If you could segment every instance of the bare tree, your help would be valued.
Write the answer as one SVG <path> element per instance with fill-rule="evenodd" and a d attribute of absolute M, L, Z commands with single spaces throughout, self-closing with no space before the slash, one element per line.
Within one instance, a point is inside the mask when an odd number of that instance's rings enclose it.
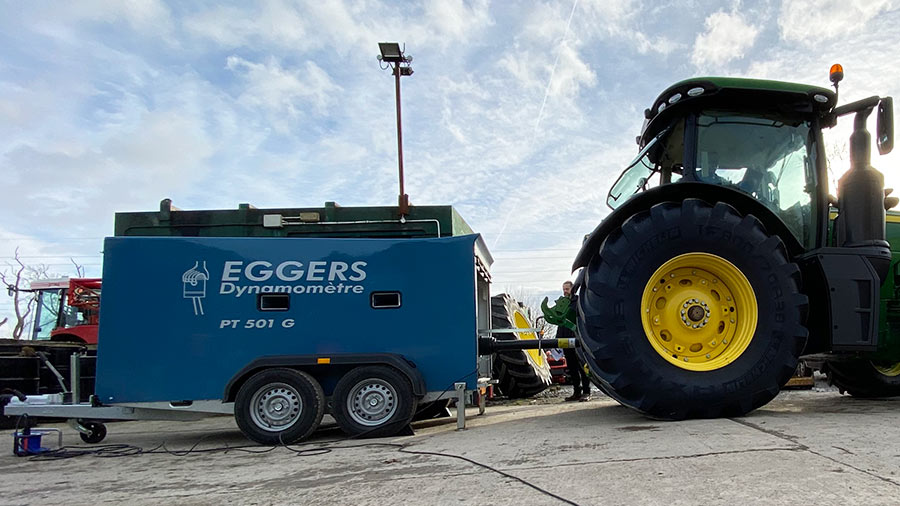
<path fill-rule="evenodd" d="M 5 267 L 0 272 L 0 280 L 6 287 L 9 294 L 13 299 L 13 308 L 16 319 L 12 331 L 12 339 L 20 339 L 25 330 L 30 322 L 30 318 L 35 306 L 35 298 L 27 287 L 31 281 L 47 277 L 48 271 L 48 266 L 42 264 L 35 266 L 26 265 L 20 257 L 18 248 L 15 249 L 14 262 L 7 262 Z M 4 318 L 0 325 L 7 322 L 9 318 Z"/>
<path fill-rule="evenodd" d="M 76 277 L 80 278 L 84 278 L 85 276 L 85 270 L 84 266 L 77 263 L 74 259 L 70 257 L 70 260 L 74 267 L 76 271 Z"/>

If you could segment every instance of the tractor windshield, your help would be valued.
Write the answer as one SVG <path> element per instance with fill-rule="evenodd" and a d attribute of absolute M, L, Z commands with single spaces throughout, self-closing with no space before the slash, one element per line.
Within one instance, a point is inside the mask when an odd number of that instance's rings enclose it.
<path fill-rule="evenodd" d="M 45 340 L 50 339 L 51 333 L 57 326 L 60 304 L 64 297 L 64 290 L 55 289 L 53 290 L 43 290 L 36 293 L 36 306 L 35 317 L 33 322 L 32 339 L 41 340 Z"/>
<path fill-rule="evenodd" d="M 784 117 L 773 118 L 737 115 L 733 112 L 708 112 L 699 115 L 697 122 L 697 150 L 695 170 L 685 178 L 731 187 L 749 194 L 774 211 L 803 244 L 812 244 L 815 236 L 815 216 L 811 204 L 815 187 L 815 142 L 809 122 L 804 120 L 789 121 Z"/>

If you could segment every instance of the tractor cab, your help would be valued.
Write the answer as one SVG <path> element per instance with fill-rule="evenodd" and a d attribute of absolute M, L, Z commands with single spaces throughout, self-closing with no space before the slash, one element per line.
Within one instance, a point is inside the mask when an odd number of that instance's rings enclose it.
<path fill-rule="evenodd" d="M 60 278 L 40 280 L 31 283 L 30 289 L 34 294 L 36 307 L 32 327 L 31 336 L 32 340 L 44 340 L 83 343 L 93 345 L 97 344 L 100 294 L 102 282 L 99 278 Z"/>
<path fill-rule="evenodd" d="M 892 138 L 890 99 L 877 97 L 836 109 L 836 92 L 824 88 L 783 82 L 730 78 L 696 78 L 677 83 L 661 94 L 650 109 L 645 110 L 645 125 L 637 141 L 641 149 L 638 155 L 622 173 L 608 194 L 607 203 L 614 210 L 636 193 L 660 185 L 683 182 L 698 182 L 730 188 L 750 196 L 776 214 L 805 250 L 827 243 L 827 219 L 829 204 L 826 165 L 821 131 L 834 125 L 838 116 L 877 105 L 879 109 L 878 133 L 879 149 L 883 154 L 891 149 L 886 143 Z"/>
<path fill-rule="evenodd" d="M 823 88 L 770 81 L 728 78 L 699 78 L 681 82 L 667 89 L 645 113 L 645 127 L 637 140 L 642 149 L 634 161 L 625 169 L 609 192 L 607 203 L 614 210 L 635 193 L 659 185 L 683 182 L 697 182 L 726 187 L 749 195 L 777 215 L 800 243 L 809 248 L 815 245 L 822 215 L 819 211 L 827 207 L 827 193 L 823 191 L 826 169 L 822 152 L 822 127 L 827 126 L 826 117 L 835 102 L 835 92 Z"/>

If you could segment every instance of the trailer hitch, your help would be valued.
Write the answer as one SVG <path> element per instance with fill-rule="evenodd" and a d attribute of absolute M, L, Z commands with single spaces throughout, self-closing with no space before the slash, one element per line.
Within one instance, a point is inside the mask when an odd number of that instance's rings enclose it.
<path fill-rule="evenodd" d="M 500 340 L 486 336 L 479 336 L 478 341 L 479 355 L 488 355 L 495 352 L 534 349 L 575 348 L 580 346 L 576 338 L 547 339 Z"/>

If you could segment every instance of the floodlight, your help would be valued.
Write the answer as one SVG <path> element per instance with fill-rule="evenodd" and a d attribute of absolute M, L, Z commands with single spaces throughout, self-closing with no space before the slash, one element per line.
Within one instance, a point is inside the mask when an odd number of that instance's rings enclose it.
<path fill-rule="evenodd" d="M 393 42 L 382 42 L 378 43 L 381 54 L 381 60 L 388 62 L 399 62 L 403 61 L 403 55 L 399 43 Z"/>

